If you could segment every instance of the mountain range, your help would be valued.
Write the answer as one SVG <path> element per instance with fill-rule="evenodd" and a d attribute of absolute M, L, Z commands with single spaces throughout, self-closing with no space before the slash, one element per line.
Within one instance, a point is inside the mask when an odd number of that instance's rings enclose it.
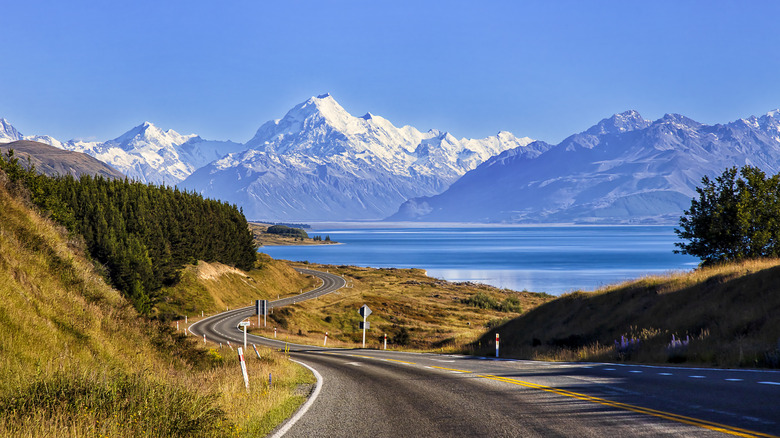
<path fill-rule="evenodd" d="M 522 148 L 533 141 L 528 138 L 518 138 L 506 131 L 483 139 L 457 139 L 448 133 L 435 130 L 422 132 L 410 126 L 396 127 L 384 118 L 368 113 L 361 117 L 352 116 L 329 95 L 325 94 L 310 99 L 294 107 L 282 119 L 266 122 L 247 143 L 245 151 L 230 154 L 196 171 L 179 186 L 241 205 L 249 217 L 282 220 L 377 220 L 394 213 L 400 204 L 412 197 L 438 194 L 464 174 L 492 156 L 508 149 Z"/>
<path fill-rule="evenodd" d="M 519 138 L 506 131 L 483 139 L 458 139 L 446 132 L 431 130 L 422 132 L 411 126 L 396 127 L 384 118 L 368 113 L 361 117 L 352 116 L 327 93 L 307 100 L 291 109 L 283 118 L 264 123 L 246 144 L 227 141 L 210 141 L 193 134 L 183 136 L 172 130 L 163 131 L 147 121 L 112 140 L 101 142 L 73 140 L 62 142 L 49 136 L 23 136 L 4 119 L 0 119 L 0 142 L 24 139 L 46 143 L 63 149 L 85 153 L 104 161 L 135 180 L 159 184 L 172 184 L 242 206 L 247 217 L 275 221 L 346 220 L 379 220 L 395 212 L 398 206 L 409 198 L 438 194 L 461 176 L 495 154 L 529 144 L 534 140 L 526 137 Z"/>
<path fill-rule="evenodd" d="M 488 160 L 437 195 L 412 199 L 403 204 L 390 220 L 537 223 L 652 223 L 665 224 L 676 223 L 684 210 L 689 207 L 703 176 L 716 176 L 731 166 L 754 165 L 771 174 L 780 172 L 780 111 L 772 111 L 761 117 L 754 116 L 727 124 L 705 125 L 678 114 L 668 114 L 655 121 L 645 120 L 637 111 L 628 111 L 603 120 L 586 131 L 570 136 L 555 146 L 538 141 L 527 146 L 545 151 L 537 156 L 527 156 L 524 147 L 506 151 Z"/>
<path fill-rule="evenodd" d="M 102 142 L 60 141 L 47 136 L 23 136 L 5 120 L 0 118 L 0 143 L 25 139 L 43 142 L 63 149 L 82 152 L 102 160 L 132 178 L 145 182 L 171 184 L 240 205 L 248 218 L 275 221 L 374 220 L 523 223 L 675 223 L 689 204 L 704 175 L 715 176 L 730 166 L 754 165 L 771 174 L 780 172 L 780 110 L 723 124 L 705 125 L 678 114 L 668 114 L 652 122 L 633 110 L 611 116 L 555 145 L 504 132 L 482 139 L 460 139 L 439 130 L 420 131 L 412 126 L 397 127 L 378 115 L 352 116 L 328 94 L 310 98 L 290 110 L 282 118 L 264 123 L 247 143 L 205 140 L 195 134 L 183 135 L 145 123 L 112 140 Z"/>
<path fill-rule="evenodd" d="M 29 140 L 47 144 L 65 150 L 84 153 L 110 165 L 128 177 L 146 183 L 175 185 L 182 181 L 195 170 L 229 153 L 245 149 L 243 144 L 227 141 L 215 141 L 205 140 L 194 134 L 182 135 L 172 130 L 165 131 L 148 122 L 135 127 L 118 137 L 104 142 L 75 140 L 61 141 L 47 135 L 38 135 L 24 136 L 4 119 L 0 119 L 0 143 L 22 140 Z"/>

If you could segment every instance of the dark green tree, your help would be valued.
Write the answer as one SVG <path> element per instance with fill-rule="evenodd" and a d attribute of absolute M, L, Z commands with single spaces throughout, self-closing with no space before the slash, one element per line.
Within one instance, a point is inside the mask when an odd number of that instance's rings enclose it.
<path fill-rule="evenodd" d="M 780 178 L 776 175 L 768 179 L 764 172 L 754 166 L 745 166 L 739 170 L 735 167 L 729 168 L 713 180 L 705 176 L 702 180 L 702 186 L 696 189 L 698 197 L 693 199 L 690 207 L 680 219 L 679 226 L 675 231 L 679 238 L 689 241 L 674 243 L 679 249 L 675 253 L 688 254 L 701 258 L 703 265 L 710 265 L 719 263 L 764 257 L 776 257 L 780 248 L 780 222 L 777 217 L 780 213 Z"/>

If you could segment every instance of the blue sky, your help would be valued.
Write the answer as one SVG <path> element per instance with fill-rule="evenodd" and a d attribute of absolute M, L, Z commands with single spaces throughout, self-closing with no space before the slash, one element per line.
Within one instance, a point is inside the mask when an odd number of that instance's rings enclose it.
<path fill-rule="evenodd" d="M 780 2 L 772 1 L 508 1 L 470 2 L 368 1 L 174 1 L 93 2 L 29 0 L 3 4 L 2 63 L 0 70 L 0 117 L 6 118 L 24 134 L 49 134 L 61 140 L 76 138 L 103 140 L 113 138 L 146 120 L 183 134 L 197 133 L 205 138 L 247 141 L 264 121 L 282 117 L 289 108 L 313 95 L 329 92 L 354 116 L 370 112 L 385 117 L 398 126 L 408 124 L 423 130 L 437 128 L 461 137 L 484 137 L 502 130 L 555 143 L 614 113 L 634 108 L 647 118 L 656 119 L 667 113 L 680 113 L 704 123 L 726 122 L 780 107 L 780 55 L 777 50 Z"/>

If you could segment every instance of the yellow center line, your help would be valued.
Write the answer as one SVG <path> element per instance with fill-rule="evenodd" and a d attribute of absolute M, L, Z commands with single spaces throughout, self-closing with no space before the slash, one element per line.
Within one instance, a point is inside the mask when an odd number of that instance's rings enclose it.
<path fill-rule="evenodd" d="M 406 364 L 416 365 L 416 363 L 393 359 L 385 358 L 386 359 L 382 359 L 382 360 L 394 362 Z"/>
<path fill-rule="evenodd" d="M 666 419 L 732 435 L 746 437 L 755 437 L 778 438 L 777 436 L 726 425 L 705 420 L 698 419 L 681 415 L 609 400 L 569 391 L 505 377 L 490 375 L 480 375 L 480 377 L 540 390 L 599 404 Z"/>
<path fill-rule="evenodd" d="M 484 374 L 475 374 L 476 376 L 491 380 L 508 383 L 548 392 L 585 401 L 665 419 L 736 436 L 747 437 L 780 438 L 778 436 L 713 422 L 672 413 L 619 402 L 570 391 L 506 377 Z M 414 365 L 420 365 L 417 363 L 393 359 L 353 354 L 345 354 L 334 352 L 326 352 L 323 354 L 330 354 L 388 361 Z M 475 373 L 471 371 L 435 366 L 428 366 L 432 368 L 463 373 Z"/>
<path fill-rule="evenodd" d="M 470 371 L 462 370 L 449 368 L 436 366 L 430 366 L 430 368 L 434 368 L 444 370 L 457 372 L 464 373 L 473 373 Z"/>

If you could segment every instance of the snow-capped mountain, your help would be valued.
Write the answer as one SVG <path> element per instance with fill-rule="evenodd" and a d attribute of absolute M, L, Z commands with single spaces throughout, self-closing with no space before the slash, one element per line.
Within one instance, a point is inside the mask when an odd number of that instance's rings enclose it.
<path fill-rule="evenodd" d="M 23 136 L 4 118 L 0 118 L 0 143 L 7 143 L 15 141 L 22 140 Z"/>
<path fill-rule="evenodd" d="M 101 143 L 69 142 L 65 148 L 86 153 L 110 164 L 131 178 L 145 182 L 173 184 L 179 183 L 197 169 L 232 152 L 244 149 L 242 144 L 226 141 L 211 141 L 205 140 L 194 134 L 182 135 L 171 129 L 163 130 L 151 123 L 145 122 L 115 139 Z"/>
<path fill-rule="evenodd" d="M 160 184 L 177 184 L 197 169 L 232 152 L 236 152 L 245 149 L 242 144 L 226 141 L 213 141 L 205 140 L 194 134 L 182 135 L 172 130 L 163 131 L 148 121 L 135 127 L 124 134 L 112 140 L 101 142 L 74 140 L 62 142 L 50 136 L 43 135 L 23 136 L 4 120 L 0 118 L 0 143 L 22 139 L 44 143 L 62 149 L 88 154 L 110 165 L 132 179 L 144 182 Z"/>
<path fill-rule="evenodd" d="M 208 197 L 218 198 L 241 205 L 248 217 L 258 219 L 285 220 L 341 220 L 380 219 L 394 212 L 401 203 L 410 197 L 431 195 L 441 192 L 462 175 L 490 157 L 507 149 L 522 148 L 533 140 L 526 138 L 518 138 L 506 131 L 481 140 L 457 139 L 447 133 L 434 130 L 422 132 L 410 126 L 396 127 L 386 119 L 369 113 L 361 117 L 352 116 L 328 93 L 310 99 L 294 107 L 281 119 L 267 122 L 259 128 L 255 136 L 247 142 L 245 151 L 231 154 L 194 172 L 179 186 L 197 191 Z"/>
<path fill-rule="evenodd" d="M 572 135 L 555 147 L 537 142 L 528 146 L 548 149 L 537 156 L 528 156 L 523 148 L 504 152 L 469 172 L 440 195 L 408 200 L 390 220 L 502 222 L 652 223 L 676 223 L 690 203 L 704 175 L 717 176 L 730 166 L 755 165 L 771 175 L 780 172 L 780 111 L 773 111 L 761 117 L 751 117 L 723 125 L 708 126 L 676 114 L 668 114 L 654 122 L 643 119 L 636 111 L 629 111 L 603 120 L 583 133 Z"/>

